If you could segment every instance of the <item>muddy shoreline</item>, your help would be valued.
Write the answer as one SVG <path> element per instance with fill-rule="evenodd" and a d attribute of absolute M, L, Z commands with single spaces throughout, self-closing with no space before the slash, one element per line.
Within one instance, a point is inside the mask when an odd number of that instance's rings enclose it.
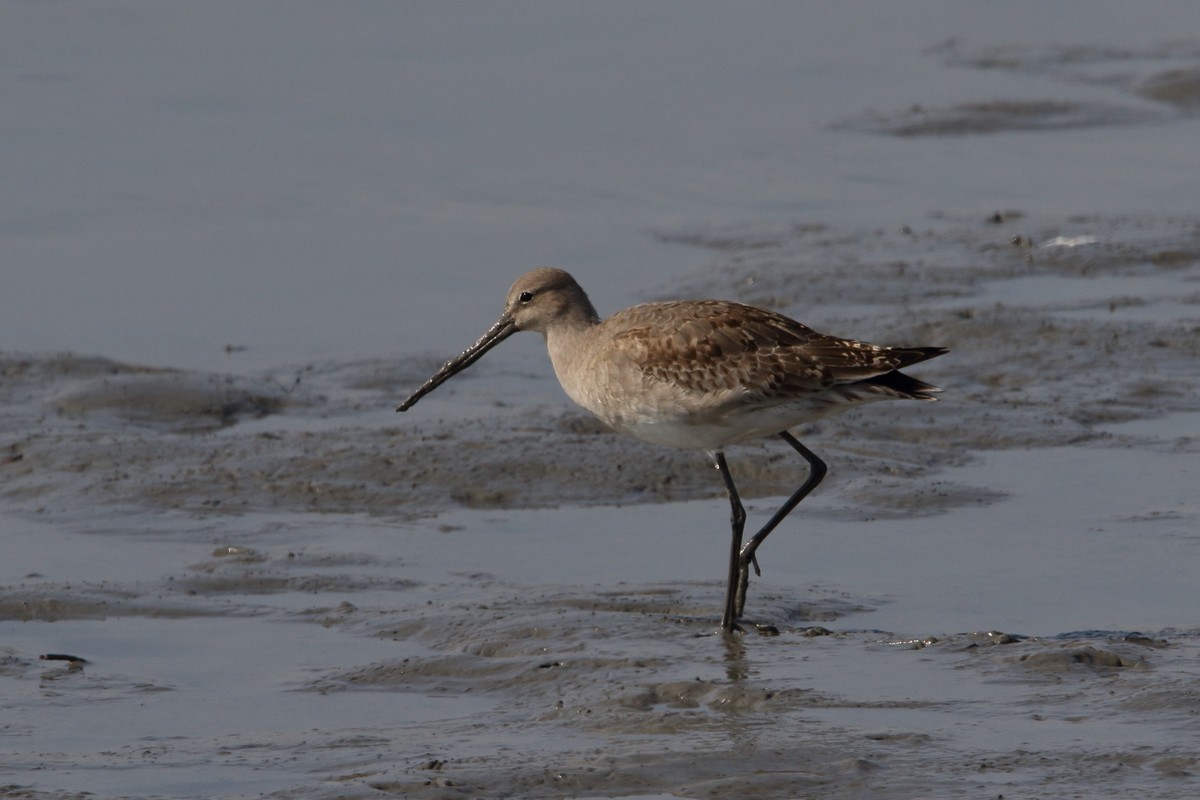
<path fill-rule="evenodd" d="M 877 405 L 799 431 L 833 466 L 830 486 L 864 514 L 931 513 L 988 499 L 986 488 L 939 483 L 941 469 L 963 463 L 975 451 L 1077 444 L 1123 447 L 1096 426 L 1195 409 L 1200 332 L 1194 321 L 1200 298 L 1194 267 L 1200 257 L 1200 221 L 1078 218 L 1040 221 L 1010 211 L 993 220 L 936 220 L 924 230 L 842 231 L 812 228 L 736 230 L 675 235 L 672 240 L 710 248 L 718 261 L 709 275 L 675 291 L 681 296 L 718 296 L 782 308 L 821 329 L 887 343 L 946 342 L 953 354 L 919 368 L 920 376 L 947 389 L 937 406 Z M 409 520 L 452 507 L 508 508 L 674 501 L 721 495 L 702 455 L 659 448 L 615 436 L 562 399 L 527 408 L 515 397 L 498 397 L 497 416 L 443 420 L 436 405 L 382 424 L 377 413 L 364 425 L 364 411 L 384 412 L 427 374 L 437 357 L 303 365 L 243 378 L 119 364 L 99 357 L 7 354 L 0 359 L 4 480 L 0 497 L 24 513 L 63 512 L 80 503 L 208 513 L 272 510 L 359 513 Z M 750 497 L 781 495 L 796 482 L 796 464 L 782 449 L 767 446 L 740 448 L 734 466 Z M 490 369 L 486 361 L 459 379 L 485 391 Z M 1061 281 L 1078 282 L 1083 298 L 1054 298 Z M 1146 295 L 1123 294 L 1126 278 L 1148 288 Z M 1006 285 L 1021 285 L 1020 294 L 1005 298 Z M 542 384 L 554 380 L 543 363 Z"/>
<path fill-rule="evenodd" d="M 663 238 L 707 249 L 711 267 L 673 295 L 725 297 L 779 307 L 821 329 L 885 342 L 946 344 L 953 352 L 918 373 L 946 390 L 936 405 L 879 404 L 798 431 L 830 463 L 830 478 L 803 511 L 803 536 L 774 540 L 749 604 L 764 633 L 724 640 L 714 634 L 718 580 L 689 537 L 724 522 L 703 500 L 722 493 L 704 458 L 615 437 L 555 396 L 549 369 L 520 376 L 534 391 L 481 404 L 501 375 L 485 360 L 415 414 L 394 416 L 394 403 L 435 368 L 439 355 L 283 367 L 254 375 L 224 375 L 120 364 L 98 356 L 7 354 L 0 358 L 0 489 L 10 526 L 37 525 L 21 535 L 26 572 L 0 587 L 0 618 L 10 628 L 0 664 L 17 730 L 32 737 L 53 697 L 86 729 L 90 704 L 104 699 L 117 711 L 160 704 L 138 741 L 73 754 L 50 743 L 6 757 L 24 777 L 62 771 L 55 780 L 0 786 L 0 797 L 124 796 L 129 788 L 105 770 L 138 767 L 168 796 L 190 796 L 191 770 L 271 778 L 262 791 L 275 797 L 678 796 L 958 797 L 967 794 L 1075 793 L 1081 785 L 1160 798 L 1187 798 L 1198 760 L 1178 734 L 1196 712 L 1194 661 L 1200 632 L 1149 617 L 1136 629 L 988 630 L 1006 614 L 1002 598 L 963 618 L 979 628 L 948 631 L 922 618 L 913 599 L 843 589 L 831 575 L 930 573 L 920 583 L 1000 576 L 997 590 L 943 590 L 960 602 L 1052 591 L 1047 581 L 1024 578 L 1041 559 L 1077 560 L 1049 546 L 1067 536 L 1089 549 L 1130 536 L 1186 548 L 1197 511 L 1186 497 L 1140 500 L 1153 473 L 1116 480 L 1119 514 L 1030 535 L 1035 547 L 1022 552 L 1005 516 L 1022 503 L 986 465 L 989 453 L 1017 454 L 1031 466 L 1073 453 L 1088 464 L 1194 465 L 1200 438 L 1170 426 L 1200 411 L 1200 220 L 1081 217 L 1048 220 L 1004 211 L 978 220 L 941 215 L 885 230 L 849 231 L 814 225 L 663 234 Z M 730 462 L 749 498 L 785 495 L 797 481 L 797 464 L 783 448 L 736 447 Z M 177 724 L 213 702 L 231 719 L 281 695 L 303 721 L 225 723 L 178 732 Z M 1149 592 L 1164 579 L 1133 566 L 1125 573 L 1059 579 L 1075 593 L 1114 580 L 1114 605 L 1134 579 Z M 949 551 L 970 535 L 1014 548 L 953 561 Z M 191 646 L 208 629 L 220 647 L 198 656 Z M 37 659 L 48 651 L 78 655 L 87 665 Z M 225 690 L 191 674 L 200 664 Z"/>

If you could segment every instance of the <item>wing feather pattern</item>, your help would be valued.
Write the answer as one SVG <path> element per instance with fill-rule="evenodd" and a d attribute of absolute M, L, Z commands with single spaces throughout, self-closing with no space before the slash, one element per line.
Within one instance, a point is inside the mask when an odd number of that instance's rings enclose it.
<path fill-rule="evenodd" d="M 943 348 L 892 348 L 821 334 L 790 318 L 765 309 L 724 301 L 684 301 L 643 304 L 618 313 L 622 318 L 610 345 L 639 368 L 646 380 L 666 382 L 698 394 L 732 391 L 768 401 L 782 397 L 795 398 L 823 393 L 842 385 L 863 384 L 926 400 L 933 387 L 903 375 L 903 380 L 885 378 L 899 369 L 942 354 Z"/>

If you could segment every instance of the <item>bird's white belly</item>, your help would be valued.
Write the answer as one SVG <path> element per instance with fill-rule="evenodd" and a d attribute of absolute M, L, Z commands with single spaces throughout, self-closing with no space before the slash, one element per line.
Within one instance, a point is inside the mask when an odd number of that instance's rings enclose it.
<path fill-rule="evenodd" d="M 689 413 L 660 415 L 622 415 L 617 418 L 600 417 L 617 431 L 651 443 L 686 449 L 719 450 L 729 445 L 769 437 L 822 415 L 824 407 L 809 401 L 795 401 L 772 406 L 742 409 L 722 414 Z"/>
<path fill-rule="evenodd" d="M 768 402 L 753 399 L 742 386 L 723 387 L 705 391 L 682 387 L 666 381 L 649 380 L 639 365 L 628 361 L 597 359 L 576 361 L 577 352 L 558 349 L 556 341 L 548 340 L 551 357 L 561 385 L 570 398 L 618 432 L 652 443 L 684 449 L 718 450 L 728 445 L 768 437 L 822 415 L 829 410 L 829 400 L 818 393 Z"/>

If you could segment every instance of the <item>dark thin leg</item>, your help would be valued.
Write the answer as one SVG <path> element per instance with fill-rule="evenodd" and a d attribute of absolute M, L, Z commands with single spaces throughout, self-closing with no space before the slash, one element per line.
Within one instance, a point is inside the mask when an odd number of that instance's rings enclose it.
<path fill-rule="evenodd" d="M 722 451 L 716 451 L 713 455 L 726 487 L 730 499 L 732 536 L 728 579 L 724 610 L 721 624 L 723 630 L 731 632 L 738 629 L 736 619 L 738 615 L 735 606 L 739 581 L 743 534 L 746 515 Z"/>
<path fill-rule="evenodd" d="M 746 593 L 748 587 L 750 566 L 753 564 L 756 574 L 761 575 L 755 554 L 757 549 L 767 537 L 779 524 L 823 479 L 827 471 L 827 466 L 823 461 L 786 430 L 777 434 L 805 458 L 810 466 L 810 473 L 806 480 L 775 513 L 763 527 L 740 551 L 737 558 L 737 579 L 736 598 L 733 604 L 732 615 L 734 620 L 741 616 L 744 609 Z M 727 477 L 726 482 L 732 494 L 732 481 Z M 726 615 L 730 614 L 728 597 Z M 722 469 L 723 475 L 727 475 L 727 469 Z M 731 568 L 731 574 L 735 571 Z"/>

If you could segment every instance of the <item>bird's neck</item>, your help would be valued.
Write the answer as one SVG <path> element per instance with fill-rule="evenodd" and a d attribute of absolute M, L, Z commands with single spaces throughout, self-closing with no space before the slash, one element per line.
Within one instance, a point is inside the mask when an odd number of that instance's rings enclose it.
<path fill-rule="evenodd" d="M 589 372 L 587 361 L 589 352 L 588 341 L 600 331 L 600 319 L 586 297 L 582 303 L 573 304 L 569 310 L 544 332 L 550 358 L 559 381 L 566 392 L 575 402 L 585 405 L 580 397 L 578 384 L 585 373 Z"/>

